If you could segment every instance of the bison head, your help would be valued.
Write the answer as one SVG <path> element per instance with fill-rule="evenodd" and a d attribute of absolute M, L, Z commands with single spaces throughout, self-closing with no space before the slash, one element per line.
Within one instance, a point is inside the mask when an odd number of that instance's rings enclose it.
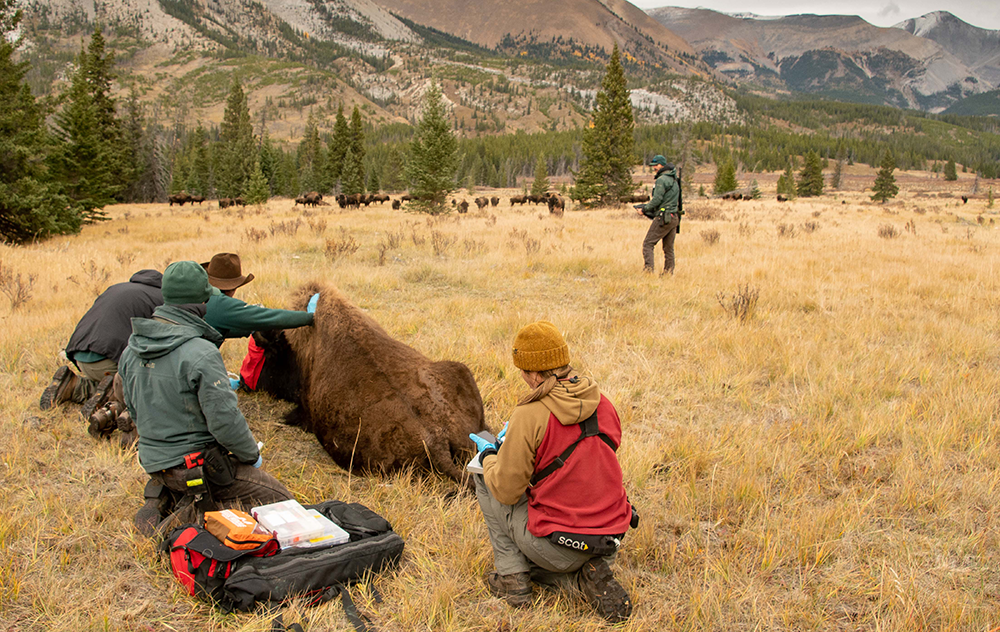
<path fill-rule="evenodd" d="M 295 356 L 283 330 L 265 332 L 254 332 L 252 336 L 255 344 L 264 351 L 264 361 L 254 390 L 266 392 L 277 398 L 292 402 L 297 404 L 301 403 L 300 387 L 301 383 L 301 375 Z"/>

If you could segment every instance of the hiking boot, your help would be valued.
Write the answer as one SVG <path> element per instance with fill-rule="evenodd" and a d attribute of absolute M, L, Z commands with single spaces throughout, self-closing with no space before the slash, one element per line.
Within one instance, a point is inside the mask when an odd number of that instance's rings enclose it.
<path fill-rule="evenodd" d="M 502 575 L 496 572 L 488 572 L 485 577 L 490 593 L 494 596 L 506 599 L 507 603 L 513 607 L 522 608 L 530 606 L 532 602 L 532 591 L 529 572 L 524 572 Z"/>
<path fill-rule="evenodd" d="M 95 411 L 103 406 L 108 400 L 111 395 L 113 388 L 114 374 L 104 377 L 97 386 L 95 391 L 82 406 L 81 411 L 83 418 L 89 420 Z"/>
<path fill-rule="evenodd" d="M 50 384 L 43 392 L 40 399 L 40 409 L 47 410 L 54 406 L 72 400 L 80 378 L 70 370 L 69 366 L 65 365 L 58 368 L 53 376 Z"/>
<path fill-rule="evenodd" d="M 168 513 L 173 500 L 169 491 L 162 486 L 150 480 L 144 490 L 145 503 L 138 511 L 134 518 L 134 525 L 139 532 L 148 537 L 154 536 L 157 532 L 157 528 Z"/>
<path fill-rule="evenodd" d="M 584 564 L 578 573 L 578 581 L 580 588 L 587 600 L 603 618 L 612 623 L 617 623 L 627 620 L 631 613 L 632 607 L 630 597 L 623 587 L 617 582 L 610 568 L 603 558 L 594 558 Z"/>

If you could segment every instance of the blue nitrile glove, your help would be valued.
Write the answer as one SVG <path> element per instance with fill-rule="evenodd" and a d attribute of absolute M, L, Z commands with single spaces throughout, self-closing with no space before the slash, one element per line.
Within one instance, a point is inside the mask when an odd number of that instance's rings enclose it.
<path fill-rule="evenodd" d="M 482 452 L 488 449 L 496 450 L 497 446 L 494 444 L 489 442 L 476 434 L 470 433 L 469 436 L 472 441 L 476 444 L 479 452 Z"/>
<path fill-rule="evenodd" d="M 508 428 L 509 422 L 506 422 L 502 430 L 497 434 L 497 438 L 496 447 L 499 448 L 503 441 L 505 437 Z"/>
<path fill-rule="evenodd" d="M 259 455 L 257 460 L 254 462 L 253 467 L 258 469 L 261 468 L 263 462 L 262 455 Z"/>
<path fill-rule="evenodd" d="M 638 211 L 643 211 L 644 209 L 644 205 L 640 204 L 636 204 L 638 205 L 634 205 L 633 208 Z"/>
<path fill-rule="evenodd" d="M 314 314 L 318 303 L 319 297 L 319 293 L 315 293 L 310 299 L 307 305 L 306 309 L 307 313 Z"/>
<path fill-rule="evenodd" d="M 239 388 L 240 384 L 240 380 L 238 379 L 233 378 L 229 378 L 229 381 L 231 389 L 235 391 Z"/>

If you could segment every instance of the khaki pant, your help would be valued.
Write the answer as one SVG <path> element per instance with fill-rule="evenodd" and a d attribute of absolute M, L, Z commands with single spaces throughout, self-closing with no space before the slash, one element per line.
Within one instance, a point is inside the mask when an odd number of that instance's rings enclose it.
<path fill-rule="evenodd" d="M 234 482 L 226 487 L 210 486 L 213 501 L 217 509 L 238 509 L 249 512 L 252 507 L 293 499 L 292 495 L 282 483 L 267 473 L 250 465 L 238 464 L 236 469 Z M 191 497 L 185 497 L 187 490 L 187 471 L 182 466 L 150 474 L 150 478 L 156 483 L 164 486 L 180 498 L 172 513 L 165 518 L 157 528 L 162 533 L 168 533 L 172 529 L 187 523 L 199 523 L 200 511 L 191 501 Z"/>
<path fill-rule="evenodd" d="M 84 377 L 95 382 L 100 382 L 108 375 L 115 375 L 118 369 L 118 365 L 115 361 L 105 358 L 94 363 L 82 362 L 77 362 L 77 365 Z"/>
<path fill-rule="evenodd" d="M 514 506 L 502 504 L 492 496 L 481 474 L 475 474 L 476 494 L 489 532 L 497 572 L 502 575 L 529 571 L 533 582 L 574 590 L 578 589 L 576 573 L 593 555 L 558 545 L 545 538 L 536 537 L 528 531 L 528 501 L 524 494 Z M 611 555 L 604 558 L 610 566 L 616 556 Z"/>
<path fill-rule="evenodd" d="M 644 269 L 649 272 L 654 272 L 654 249 L 657 243 L 662 241 L 662 246 L 665 257 L 664 268 L 664 273 L 673 273 L 675 265 L 674 250 L 674 243 L 680 220 L 678 214 L 669 214 L 666 224 L 661 216 L 653 218 L 642 246 L 644 265 Z"/>

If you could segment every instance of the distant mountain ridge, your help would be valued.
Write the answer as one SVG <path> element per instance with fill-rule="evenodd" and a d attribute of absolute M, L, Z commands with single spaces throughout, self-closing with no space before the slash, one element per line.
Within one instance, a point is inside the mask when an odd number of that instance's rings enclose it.
<path fill-rule="evenodd" d="M 1000 87 L 1000 31 L 984 29 L 969 24 L 947 11 L 937 11 L 898 23 L 894 27 L 935 42 L 964 62 L 967 66 L 995 88 Z"/>
<path fill-rule="evenodd" d="M 647 11 L 651 16 L 688 41 L 712 67 L 736 80 L 752 82 L 766 88 L 810 93 L 840 100 L 891 105 L 939 112 L 968 96 L 985 92 L 995 88 L 997 79 L 989 72 L 971 67 L 963 58 L 935 40 L 915 35 L 902 28 L 882 28 L 874 26 L 856 16 L 824 15 L 796 15 L 769 19 L 737 18 L 711 10 L 663 7 Z"/>

